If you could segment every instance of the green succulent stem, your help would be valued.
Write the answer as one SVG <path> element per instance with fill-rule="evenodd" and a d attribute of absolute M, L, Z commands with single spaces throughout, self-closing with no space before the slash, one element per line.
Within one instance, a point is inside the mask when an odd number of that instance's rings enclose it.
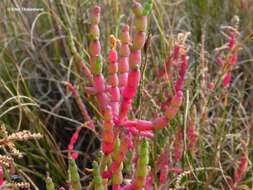
<path fill-rule="evenodd" d="M 55 187 L 51 177 L 48 176 L 46 179 L 46 189 L 49 190 L 55 190 Z"/>
<path fill-rule="evenodd" d="M 69 165 L 69 169 L 68 169 L 71 186 L 73 190 L 81 190 L 80 176 L 79 175 L 77 166 L 74 159 L 70 158 L 69 159 L 68 161 Z"/>

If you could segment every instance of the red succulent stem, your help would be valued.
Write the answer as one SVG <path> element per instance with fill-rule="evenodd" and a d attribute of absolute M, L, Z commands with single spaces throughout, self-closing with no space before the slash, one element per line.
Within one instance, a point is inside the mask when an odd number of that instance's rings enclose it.
<path fill-rule="evenodd" d="M 159 181 L 161 185 L 165 184 L 167 180 L 168 177 L 169 167 L 168 165 L 164 165 L 162 169 L 161 167 L 160 174 Z"/>
<path fill-rule="evenodd" d="M 110 88 L 108 90 L 111 96 L 110 104 L 112 109 L 112 112 L 114 116 L 118 116 L 119 110 L 120 92 L 118 85 L 119 85 L 119 81 L 117 73 L 118 73 L 118 54 L 116 50 L 116 45 L 117 41 L 115 37 L 112 34 L 110 37 L 111 48 L 109 52 L 108 59 L 109 63 L 108 68 L 109 75 L 108 76 L 108 83 L 110 86 Z"/>
<path fill-rule="evenodd" d="M 5 180 L 4 179 L 4 171 L 2 165 L 0 165 L 0 185 L 4 185 L 3 184 Z"/>
<path fill-rule="evenodd" d="M 81 128 L 82 127 L 78 127 L 75 132 L 72 136 L 70 142 L 68 146 L 68 150 L 71 155 L 71 156 L 75 161 L 78 157 L 78 153 L 74 152 L 73 153 L 74 148 L 74 144 L 77 142 Z"/>
<path fill-rule="evenodd" d="M 130 51 L 129 44 L 131 40 L 130 38 L 129 31 L 129 27 L 128 25 L 124 25 L 121 30 L 120 37 L 120 41 L 121 43 L 119 53 L 119 87 L 122 93 L 124 91 L 122 90 L 126 87 L 128 78 L 129 66 L 129 59 Z"/>
<path fill-rule="evenodd" d="M 194 120 L 190 120 L 189 123 L 189 125 L 187 133 L 188 144 L 188 148 L 191 152 L 194 148 L 197 140 L 197 135 L 195 122 Z"/>
<path fill-rule="evenodd" d="M 224 88 L 228 88 L 230 85 L 232 78 L 232 71 L 236 64 L 237 64 L 238 54 L 241 48 L 237 47 L 237 39 L 240 35 L 239 32 L 231 31 L 233 32 L 230 32 L 228 47 L 230 51 L 229 52 L 227 56 L 227 61 L 225 65 L 223 66 L 226 66 L 226 71 L 223 80 L 223 86 Z"/>
<path fill-rule="evenodd" d="M 141 50 L 144 46 L 146 38 L 147 20 L 147 16 L 142 14 L 143 10 L 142 5 L 134 0 L 133 5 L 133 11 L 135 15 L 135 24 L 136 32 L 133 38 L 133 44 L 130 55 L 129 56 L 129 61 L 130 71 L 129 71 L 127 84 L 123 91 L 122 96 L 123 96 L 122 100 L 121 109 L 119 116 L 119 121 L 121 122 L 125 120 L 131 107 L 131 104 L 137 92 L 140 80 L 140 72 L 139 68 L 141 64 Z"/>
<path fill-rule="evenodd" d="M 188 63 L 186 54 L 185 53 L 181 55 L 181 64 L 179 72 L 179 77 L 176 82 L 175 85 L 175 90 L 176 92 L 182 90 L 183 88 L 184 82 L 188 67 Z"/>
<path fill-rule="evenodd" d="M 102 73 L 103 67 L 103 59 L 101 55 L 101 47 L 99 39 L 100 32 L 99 31 L 99 27 L 98 25 L 100 21 L 100 17 L 101 9 L 99 6 L 95 6 L 92 10 L 91 12 L 90 23 L 91 23 L 90 28 L 90 35 L 91 41 L 89 45 L 89 50 L 91 70 L 93 75 L 93 83 L 96 94 L 97 101 L 99 106 L 102 111 L 102 113 L 106 109 L 109 102 L 109 99 L 105 91 L 106 89 L 106 85 L 104 77 Z"/>
<path fill-rule="evenodd" d="M 171 67 L 178 62 L 178 60 L 180 53 L 180 45 L 177 43 L 175 43 L 174 48 L 171 54 L 165 59 L 164 64 L 164 68 L 162 68 L 158 73 L 158 77 L 157 75 L 158 79 L 159 79 L 165 75 L 166 73 L 167 79 L 170 79 L 172 74 L 171 71 L 172 68 Z"/>
<path fill-rule="evenodd" d="M 183 153 L 183 131 L 182 129 L 178 127 L 177 133 L 176 134 L 176 138 L 174 143 L 174 147 L 175 161 L 177 161 L 177 162 L 181 160 Z"/>
<path fill-rule="evenodd" d="M 152 190 L 153 182 L 154 184 L 155 175 L 153 171 L 150 171 L 148 176 L 147 177 L 146 181 L 145 186 L 144 185 L 145 190 Z"/>
<path fill-rule="evenodd" d="M 102 144 L 102 151 L 107 155 L 113 152 L 114 144 L 114 139 L 113 126 L 114 126 L 112 110 L 110 106 L 107 106 L 106 110 L 105 110 L 103 119 L 104 121 L 103 132 L 102 137 L 103 135 Z"/>
<path fill-rule="evenodd" d="M 105 178 L 111 178 L 113 174 L 117 171 L 123 161 L 128 150 L 129 136 L 127 135 L 125 136 L 124 136 L 120 144 L 119 151 L 112 163 L 108 168 L 107 170 L 102 173 L 102 177 Z"/>
<path fill-rule="evenodd" d="M 93 129 L 95 128 L 93 121 L 90 116 L 85 105 L 82 100 L 80 95 L 77 89 L 69 82 L 65 82 L 65 83 L 67 87 L 71 92 L 74 97 L 77 104 L 85 121 L 87 121 L 87 124 L 88 128 Z"/>
<path fill-rule="evenodd" d="M 81 67 L 82 71 L 87 79 L 88 81 L 92 81 L 92 74 L 90 70 L 83 61 L 82 59 L 81 61 Z"/>
<path fill-rule="evenodd" d="M 246 151 L 244 152 L 242 152 L 240 159 L 240 161 L 239 166 L 235 172 L 234 177 L 235 182 L 238 183 L 241 179 L 243 175 L 247 169 L 249 159 L 248 161 L 248 152 Z"/>

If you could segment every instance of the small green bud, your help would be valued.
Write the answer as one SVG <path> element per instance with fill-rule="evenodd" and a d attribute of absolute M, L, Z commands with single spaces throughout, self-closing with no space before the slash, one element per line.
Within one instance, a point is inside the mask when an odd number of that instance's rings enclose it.
<path fill-rule="evenodd" d="M 121 172 L 123 168 L 123 163 L 121 163 L 120 167 L 118 169 L 114 174 L 112 178 L 112 183 L 115 184 L 120 184 L 124 181 L 123 180 L 122 172 Z"/>
<path fill-rule="evenodd" d="M 99 168 L 98 163 L 94 161 L 92 165 L 93 167 L 93 175 L 94 179 L 93 177 L 94 186 L 94 190 L 104 190 L 103 184 L 103 180 L 100 174 L 100 172 Z"/>
<path fill-rule="evenodd" d="M 115 142 L 113 155 L 113 159 L 116 159 L 117 156 L 119 151 L 120 145 L 120 140 L 118 137 Z"/>
<path fill-rule="evenodd" d="M 77 166 L 74 159 L 70 158 L 69 159 L 68 161 L 69 165 L 69 170 L 68 168 L 70 180 L 73 190 L 81 190 L 80 177 L 79 175 Z"/>
<path fill-rule="evenodd" d="M 98 163 L 94 161 L 92 164 L 93 168 L 93 172 L 94 176 L 97 176 L 99 173 L 99 168 Z"/>
<path fill-rule="evenodd" d="M 145 157 L 143 156 L 148 155 L 149 151 L 148 148 L 149 148 L 147 140 L 144 139 L 141 143 L 140 145 L 139 152 L 139 156 L 141 157 Z"/>
<path fill-rule="evenodd" d="M 145 139 L 144 138 L 140 144 L 139 143 L 138 150 L 138 154 L 139 158 L 138 159 L 136 172 L 136 176 L 134 184 L 134 188 L 137 189 L 141 189 L 144 185 L 146 180 L 146 176 L 148 175 L 149 170 L 148 166 L 149 158 L 149 150 L 148 141 Z"/>
<path fill-rule="evenodd" d="M 134 13 L 136 17 L 142 16 L 143 12 L 143 7 L 139 2 L 135 1 L 134 0 L 132 8 L 133 12 Z"/>
<path fill-rule="evenodd" d="M 102 186 L 97 186 L 93 189 L 96 190 L 104 190 L 104 187 Z"/>
<path fill-rule="evenodd" d="M 91 25 L 90 28 L 90 32 L 89 32 L 91 40 L 98 40 L 100 36 L 100 33 L 98 25 Z"/>
<path fill-rule="evenodd" d="M 103 180 L 101 177 L 95 176 L 97 177 L 93 177 L 95 178 L 93 179 L 95 184 L 102 184 Z"/>
<path fill-rule="evenodd" d="M 139 32 L 144 32 L 148 29 L 147 28 L 148 23 L 147 16 L 139 16 L 141 17 L 136 17 L 134 21 L 135 23 L 136 31 Z"/>
<path fill-rule="evenodd" d="M 98 55 L 96 58 L 95 62 L 92 68 L 92 71 L 94 75 L 98 75 L 98 74 L 102 73 L 103 67 L 103 59 L 101 55 Z"/>
<path fill-rule="evenodd" d="M 153 5 L 153 1 L 152 0 L 148 0 L 144 5 L 143 15 L 149 15 L 152 10 Z"/>
<path fill-rule="evenodd" d="M 144 166 L 148 164 L 149 162 L 149 156 L 147 155 L 145 155 L 139 158 L 141 159 L 138 160 L 138 164 L 142 166 Z"/>
<path fill-rule="evenodd" d="M 46 189 L 49 190 L 55 190 L 55 187 L 53 182 L 51 178 L 49 177 L 47 177 L 46 180 Z"/>
<path fill-rule="evenodd" d="M 146 166 L 144 167 L 140 168 L 142 167 L 138 168 L 137 169 L 137 176 L 141 176 L 142 177 L 147 176 L 148 172 L 148 167 Z"/>

